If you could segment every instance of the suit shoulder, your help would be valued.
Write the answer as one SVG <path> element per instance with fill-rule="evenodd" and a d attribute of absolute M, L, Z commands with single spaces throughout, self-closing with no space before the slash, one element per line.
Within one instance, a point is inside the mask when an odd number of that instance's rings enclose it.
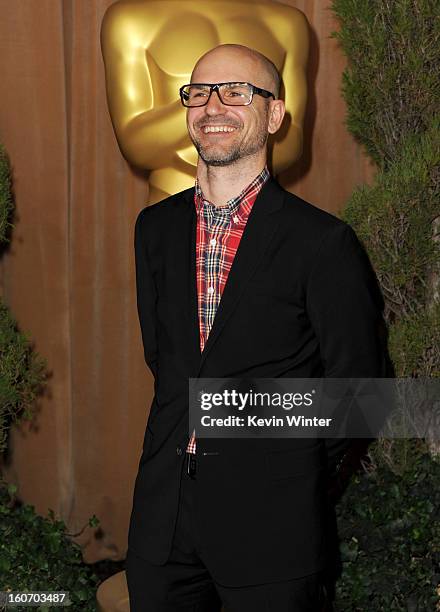
<path fill-rule="evenodd" d="M 158 202 L 145 207 L 139 212 L 136 222 L 138 224 L 146 225 L 161 223 L 169 221 L 171 222 L 174 215 L 191 204 L 193 200 L 194 188 L 191 188 L 172 195 Z"/>
<path fill-rule="evenodd" d="M 285 195 L 285 205 L 283 209 L 286 218 L 297 224 L 304 225 L 304 228 L 313 231 L 325 232 L 335 230 L 338 234 L 338 229 L 343 232 L 344 229 L 350 231 L 350 226 L 344 221 L 333 214 L 326 211 L 290 192 L 283 190 Z"/>
<path fill-rule="evenodd" d="M 358 249 L 360 245 L 354 229 L 347 223 L 333 214 L 319 208 L 296 195 L 280 187 L 284 194 L 284 198 L 282 210 L 284 232 L 290 236 L 295 236 L 303 245 L 304 249 L 316 254 L 324 254 L 333 249 L 340 249 L 344 245 L 351 244 L 353 248 Z"/>

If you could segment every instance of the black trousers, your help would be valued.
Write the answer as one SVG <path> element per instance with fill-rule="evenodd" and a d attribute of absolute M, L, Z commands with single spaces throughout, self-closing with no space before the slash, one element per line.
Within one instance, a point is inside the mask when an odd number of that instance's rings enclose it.
<path fill-rule="evenodd" d="M 198 481 L 189 476 L 185 467 L 183 471 L 178 514 L 172 549 L 168 561 L 162 566 L 153 565 L 128 550 L 126 562 L 126 571 L 130 602 L 130 612 L 220 612 L 223 603 L 226 612 L 321 612 L 325 610 L 325 591 L 321 575 L 314 574 L 297 579 L 287 581 L 240 587 L 227 587 L 219 584 L 213 580 L 199 553 L 197 525 L 194 520 L 194 491 Z"/>

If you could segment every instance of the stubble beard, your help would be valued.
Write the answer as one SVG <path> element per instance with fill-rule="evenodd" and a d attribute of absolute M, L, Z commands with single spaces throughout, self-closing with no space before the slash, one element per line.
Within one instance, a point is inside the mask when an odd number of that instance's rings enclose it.
<path fill-rule="evenodd" d="M 259 126 L 257 132 L 251 140 L 247 142 L 242 142 L 234 143 L 229 149 L 223 150 L 212 150 L 208 147 L 204 147 L 200 140 L 190 134 L 191 139 L 200 157 L 206 165 L 218 167 L 231 165 L 241 159 L 247 157 L 252 156 L 260 152 L 266 145 L 268 137 L 267 126 L 267 118 L 268 112 L 266 116 Z"/>

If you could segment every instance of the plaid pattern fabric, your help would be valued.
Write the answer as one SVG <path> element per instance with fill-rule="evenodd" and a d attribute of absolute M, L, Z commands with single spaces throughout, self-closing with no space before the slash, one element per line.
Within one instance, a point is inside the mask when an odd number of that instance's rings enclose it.
<path fill-rule="evenodd" d="M 202 352 L 207 341 L 224 288 L 248 218 L 257 195 L 270 176 L 267 167 L 236 197 L 228 201 L 225 206 L 218 207 L 204 198 L 199 184 L 196 179 L 194 200 L 197 214 L 196 254 L 196 275 L 200 341 L 200 347 Z M 196 444 L 194 431 L 187 447 L 187 452 L 196 453 Z"/>

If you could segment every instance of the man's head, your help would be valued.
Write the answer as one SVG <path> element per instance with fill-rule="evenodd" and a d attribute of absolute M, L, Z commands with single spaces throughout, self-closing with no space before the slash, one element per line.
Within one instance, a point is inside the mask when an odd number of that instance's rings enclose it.
<path fill-rule="evenodd" d="M 187 123 L 189 134 L 201 158 L 206 165 L 225 166 L 249 156 L 266 157 L 267 135 L 277 132 L 282 122 L 285 110 L 283 101 L 278 100 L 280 79 L 277 69 L 269 59 L 255 50 L 239 45 L 226 44 L 214 48 L 201 57 L 194 68 L 191 78 L 191 83 L 229 83 L 246 82 L 272 93 L 274 98 L 264 96 L 254 93 L 251 104 L 244 106 L 230 106 L 222 103 L 216 91 L 211 93 L 208 103 L 204 106 L 188 108 Z"/>

